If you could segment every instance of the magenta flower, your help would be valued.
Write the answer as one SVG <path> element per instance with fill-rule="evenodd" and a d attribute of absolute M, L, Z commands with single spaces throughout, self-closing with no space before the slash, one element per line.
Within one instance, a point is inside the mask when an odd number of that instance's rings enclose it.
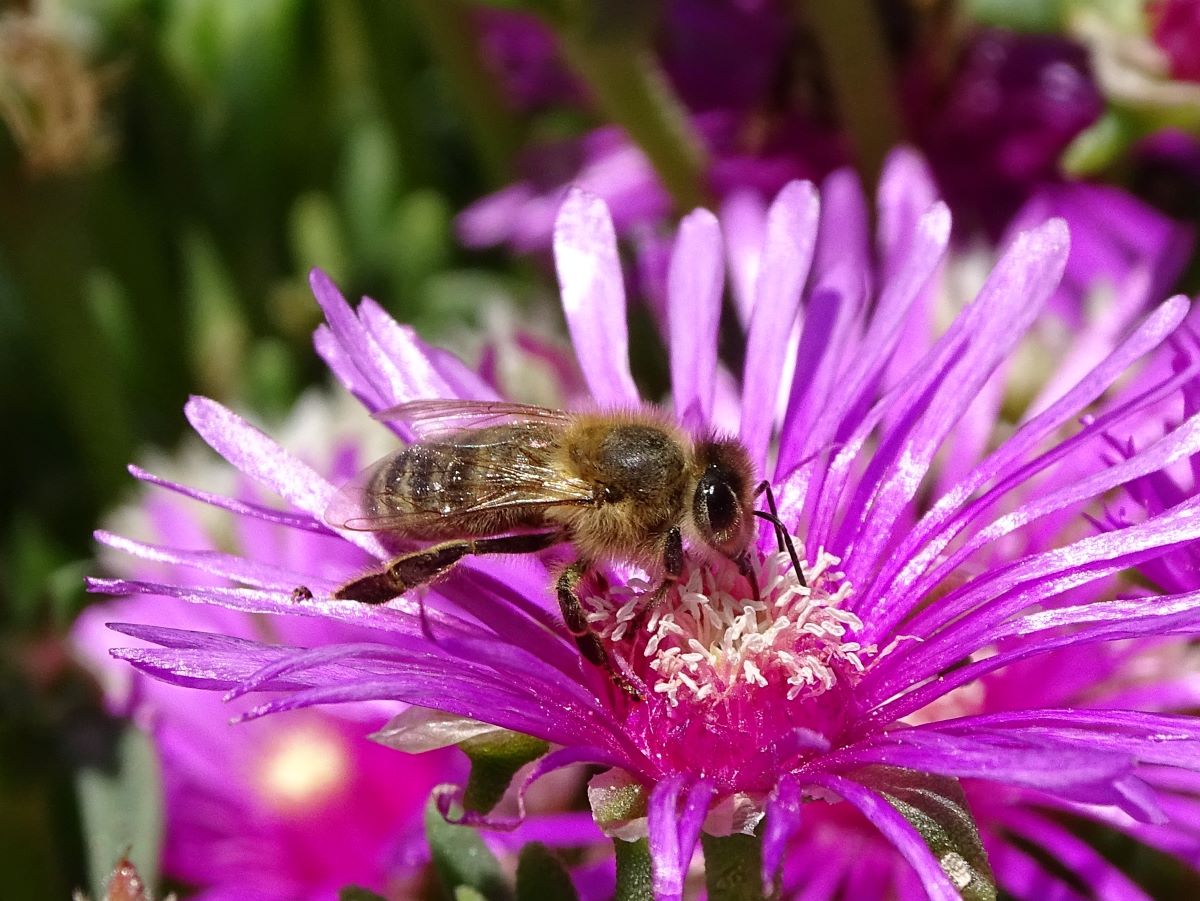
<path fill-rule="evenodd" d="M 811 184 L 789 183 L 771 205 L 757 259 L 740 380 L 717 358 L 716 337 L 724 280 L 724 244 L 746 240 L 703 210 L 684 219 L 669 265 L 667 307 L 674 416 L 688 431 L 735 430 L 757 470 L 773 482 L 781 517 L 805 558 L 803 579 L 766 531 L 750 547 L 758 596 L 736 566 L 689 556 L 679 583 L 642 623 L 635 610 L 653 575 L 616 565 L 586 596 L 592 626 L 614 664 L 641 692 L 637 701 L 583 659 L 553 608 L 546 566 L 526 558 L 476 558 L 433 585 L 380 607 L 332 599 L 339 584 L 361 572 L 313 558 L 285 571 L 231 556 L 222 564 L 243 587 L 96 579 L 98 592 L 163 594 L 237 610 L 326 619 L 376 630 L 373 639 L 288 647 L 159 626 L 114 627 L 160 647 L 116 649 L 115 655 L 166 681 L 243 694 L 272 691 L 251 716 L 347 701 L 396 700 L 538 736 L 556 745 L 528 778 L 583 761 L 610 768 L 592 783 L 593 808 L 601 824 L 624 839 L 648 834 L 657 897 L 678 899 L 700 833 L 752 832 L 765 815 L 764 876 L 771 880 L 791 842 L 811 835 L 809 810 L 833 800 L 865 817 L 911 866 L 911 880 L 933 898 L 951 898 L 987 874 L 957 851 L 934 851 L 893 800 L 908 772 L 977 782 L 995 797 L 1022 791 L 1091 815 L 1151 824 L 1189 842 L 1186 797 L 1200 772 L 1200 725 L 1147 704 L 1109 708 L 1080 703 L 1078 693 L 1031 696 L 997 708 L 953 708 L 956 694 L 990 675 L 1065 649 L 1097 654 L 1111 641 L 1194 634 L 1200 626 L 1200 593 L 1153 595 L 1113 587 L 1120 572 L 1200 539 L 1200 505 L 1191 497 L 1106 534 L 1083 531 L 1107 493 L 1200 451 L 1200 430 L 1191 419 L 1111 465 L 1077 465 L 1109 453 L 1108 439 L 1180 389 L 1185 375 L 1150 370 L 1115 400 L 1107 390 L 1176 331 L 1188 305 L 1173 297 L 1112 342 L 1094 365 L 990 447 L 976 436 L 997 435 L 1003 394 L 989 390 L 1057 289 L 1069 253 L 1067 228 L 1055 219 L 1015 237 L 970 305 L 933 342 L 910 341 L 910 317 L 927 321 L 931 281 L 946 255 L 951 219 L 909 156 L 894 157 L 881 185 L 876 264 L 861 194 L 840 181 L 821 201 Z M 612 222 L 602 202 L 576 190 L 558 213 L 555 248 L 565 316 L 595 406 L 606 409 L 641 405 L 627 361 L 624 292 Z M 312 284 L 328 319 L 315 344 L 336 375 L 372 412 L 420 398 L 494 398 L 494 393 L 458 360 L 421 342 L 368 299 L 354 312 L 321 273 Z M 196 431 L 239 470 L 282 496 L 295 511 L 244 508 L 244 513 L 343 541 L 382 561 L 391 555 L 386 535 L 329 528 L 322 518 L 337 488 L 239 417 L 210 401 L 195 398 L 186 409 Z M 1020 860 L 993 860 L 1003 884 L 1022 894 Z M 633 795 L 645 805 L 615 817 L 610 801 Z M 941 452 L 952 454 L 953 479 L 936 472 Z M 201 562 L 187 551 L 162 551 L 183 565 Z M 1063 865 L 1086 876 L 1087 862 L 1068 858 Z M 796 351 L 785 340 L 799 322 Z"/>
<path fill-rule="evenodd" d="M 985 30 L 967 45 L 950 80 L 932 70 L 925 60 L 916 59 L 906 74 L 905 97 L 911 137 L 928 157 L 938 185 L 963 226 L 983 228 L 997 237 L 1023 202 L 1039 187 L 1060 182 L 1059 160 L 1071 141 L 1102 114 L 1103 101 L 1090 73 L 1085 49 L 1077 44 L 1051 36 L 1019 35 L 999 30 Z"/>
<path fill-rule="evenodd" d="M 961 236 L 982 232 L 997 240 L 1021 206 L 1042 187 L 1063 183 L 1059 162 L 1070 143 L 1102 114 L 1104 105 L 1082 44 L 1057 37 L 982 28 L 951 53 L 917 44 L 899 62 L 898 101 L 902 101 L 905 135 L 926 155 Z M 709 156 L 705 187 L 720 204 L 733 193 L 749 190 L 769 199 L 791 179 L 819 179 L 850 161 L 850 148 L 820 94 L 822 86 L 803 81 L 804 65 L 820 67 L 811 56 L 811 40 L 783 5 L 772 0 L 715 3 L 678 0 L 667 4 L 655 38 L 659 64 L 678 96 Z M 569 186 L 581 186 L 605 200 L 620 236 L 658 229 L 673 206 L 646 156 L 618 127 L 604 126 L 574 140 L 537 145 L 527 153 L 518 180 L 469 206 L 457 219 L 458 236 L 469 246 L 507 245 L 521 252 L 549 248 L 555 216 Z M 555 73 L 546 83 L 559 84 L 565 69 L 550 65 L 552 42 L 546 28 L 525 15 L 491 12 L 482 31 L 484 46 L 518 102 L 537 93 L 527 85 L 529 73 Z M 557 90 L 558 101 L 571 103 L 569 92 Z"/>
<path fill-rule="evenodd" d="M 158 754 L 165 799 L 164 873 L 196 889 L 203 899 L 327 899 L 348 883 L 407 897 L 405 883 L 418 877 L 427 857 L 421 815 L 431 789 L 440 782 L 461 778 L 464 768 L 460 755 L 447 751 L 405 758 L 367 738 L 373 725 L 402 707 L 394 704 L 305 711 L 233 727 L 228 722 L 240 709 L 222 703 L 219 697 L 149 678 L 112 659 L 106 622 L 114 620 L 220 633 L 234 640 L 310 644 L 363 640 L 371 634 L 327 619 L 293 618 L 267 624 L 248 612 L 187 604 L 165 595 L 141 594 L 92 606 L 79 617 L 72 635 L 77 650 L 98 674 L 113 713 L 131 718 L 151 736 Z M 102 543 L 123 553 L 111 561 L 134 579 L 228 586 L 250 577 L 248 566 L 262 574 L 305 566 L 311 561 L 333 573 L 367 565 L 371 558 L 347 542 L 282 522 L 242 516 L 230 535 L 227 521 L 181 496 L 155 494 L 119 513 L 115 519 L 159 544 L 125 540 L 105 530 L 96 534 Z M 364 430 L 336 415 L 329 400 L 312 394 L 285 427 L 288 433 L 309 443 L 305 453 L 333 478 L 349 478 L 363 461 Z M 186 467 L 194 478 L 226 484 L 229 474 L 212 465 Z M 233 504 L 255 509 L 266 499 L 250 485 L 244 485 Z M 240 575 L 219 548 L 233 543 L 244 562 Z M 188 547 L 186 561 L 167 548 Z M 136 467 L 134 474 L 155 484 L 157 480 Z"/>

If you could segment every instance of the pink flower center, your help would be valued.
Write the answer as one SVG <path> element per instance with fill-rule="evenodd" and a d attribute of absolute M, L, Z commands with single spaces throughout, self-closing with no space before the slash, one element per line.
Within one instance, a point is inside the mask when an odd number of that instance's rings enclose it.
<path fill-rule="evenodd" d="M 638 628 L 639 612 L 653 586 L 638 578 L 585 601 L 592 627 L 605 641 L 611 655 L 645 682 L 653 695 L 630 708 L 626 725 L 663 764 L 665 770 L 702 774 L 732 789 L 753 790 L 760 781 L 770 785 L 769 773 L 833 740 L 845 715 L 850 691 L 877 651 L 853 639 L 863 624 L 854 614 L 840 608 L 853 590 L 838 567 L 839 559 L 822 551 L 813 566 L 805 566 L 806 585 L 801 584 L 785 552 L 755 556 L 752 562 L 760 589 L 756 600 L 747 581 L 732 563 L 704 561 L 688 565 L 681 579 Z"/>
<path fill-rule="evenodd" d="M 352 772 L 350 754 L 341 735 L 317 722 L 308 721 L 287 727 L 268 742 L 258 763 L 258 788 L 266 805 L 280 812 L 295 814 L 312 811 L 328 803 L 348 785 Z"/>

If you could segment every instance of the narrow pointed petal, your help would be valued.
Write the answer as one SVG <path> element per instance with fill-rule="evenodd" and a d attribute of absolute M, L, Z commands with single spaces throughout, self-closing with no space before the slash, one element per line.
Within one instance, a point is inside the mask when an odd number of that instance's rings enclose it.
<path fill-rule="evenodd" d="M 682 221 L 671 259 L 668 281 L 668 311 L 671 375 L 675 411 L 687 428 L 699 429 L 712 423 L 717 357 L 717 335 L 724 282 L 720 228 L 715 216 L 704 210 L 696 210 Z"/>
<path fill-rule="evenodd" d="M 684 778 L 680 776 L 660 781 L 652 791 L 648 803 L 648 818 L 649 840 L 653 861 L 653 885 L 656 901 L 680 901 L 687 872 L 713 792 L 712 786 L 704 782 L 695 783 L 688 787 Z M 681 795 L 683 799 L 683 810 L 679 809 Z"/>
<path fill-rule="evenodd" d="M 320 520 L 336 493 L 335 487 L 260 431 L 215 401 L 200 397 L 192 397 L 184 409 L 190 423 L 209 445 L 239 470 L 252 477 L 264 487 L 279 494 L 297 508 Z M 369 533 L 337 529 L 339 535 L 381 560 L 390 556 L 375 536 Z"/>
<path fill-rule="evenodd" d="M 554 231 L 554 253 L 564 312 L 580 365 L 594 400 L 601 407 L 630 406 L 638 403 L 639 397 L 629 367 L 625 292 L 613 225 L 606 206 L 600 199 L 578 188 L 571 188 L 562 206 Z"/>
<path fill-rule="evenodd" d="M 916 829 L 898 812 L 880 796 L 861 785 L 841 776 L 819 775 L 805 780 L 834 792 L 862 813 L 895 847 L 914 869 L 931 901 L 960 901 L 961 897 L 957 889 L 947 876 Z"/>
<path fill-rule="evenodd" d="M 781 191 L 769 210 L 766 238 L 756 284 L 754 307 L 750 324 L 743 377 L 741 437 L 756 467 L 762 472 L 780 398 L 780 375 L 785 367 L 786 337 L 791 334 L 798 315 L 801 296 L 808 275 L 816 240 L 820 205 L 814 185 L 807 182 L 792 182 Z"/>

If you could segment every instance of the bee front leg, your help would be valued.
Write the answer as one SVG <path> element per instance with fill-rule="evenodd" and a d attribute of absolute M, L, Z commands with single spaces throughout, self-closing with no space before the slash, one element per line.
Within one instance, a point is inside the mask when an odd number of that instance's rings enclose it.
<path fill-rule="evenodd" d="M 334 592 L 334 597 L 369 604 L 381 604 L 401 595 L 411 589 L 435 579 L 467 555 L 509 553 L 513 554 L 530 553 L 542 550 L 565 539 L 561 531 L 452 541 L 415 551 L 396 558 L 381 572 L 371 573 L 347 583 Z"/>
<path fill-rule="evenodd" d="M 681 531 L 677 526 L 668 531 L 664 544 L 663 561 L 664 576 L 652 594 L 639 602 L 638 608 L 630 627 L 631 632 L 640 631 L 650 613 L 660 604 L 667 591 L 678 582 L 683 570 L 685 559 Z"/>
<path fill-rule="evenodd" d="M 576 562 L 567 567 L 559 576 L 556 583 L 556 589 L 561 611 L 568 630 L 574 638 L 582 656 L 591 663 L 605 670 L 612 682 L 635 700 L 640 701 L 644 698 L 638 687 L 624 674 L 615 667 L 599 637 L 591 628 L 578 595 L 578 587 L 587 572 L 587 566 L 581 562 Z"/>

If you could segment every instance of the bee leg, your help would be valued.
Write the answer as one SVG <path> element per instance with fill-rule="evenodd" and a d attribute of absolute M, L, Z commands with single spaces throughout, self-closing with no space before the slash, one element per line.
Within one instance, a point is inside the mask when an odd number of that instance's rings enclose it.
<path fill-rule="evenodd" d="M 740 572 L 747 580 L 751 587 L 752 597 L 755 602 L 761 602 L 761 592 L 757 577 L 752 567 L 747 553 L 743 553 L 734 560 Z"/>
<path fill-rule="evenodd" d="M 396 558 L 382 571 L 368 574 L 346 584 L 334 592 L 334 597 L 370 604 L 384 603 L 413 588 L 431 581 L 467 555 L 507 553 L 515 554 L 536 552 L 560 542 L 566 537 L 560 531 L 476 539 L 451 541 L 409 553 Z"/>
<path fill-rule="evenodd" d="M 592 664 L 605 670 L 612 682 L 636 701 L 644 699 L 642 693 L 632 681 L 615 667 L 600 639 L 592 630 L 578 596 L 578 587 L 588 568 L 581 561 L 568 566 L 559 576 L 556 583 L 556 590 L 563 618 L 568 630 L 574 638 L 582 656 Z"/>
<path fill-rule="evenodd" d="M 678 582 L 682 573 L 685 559 L 681 531 L 677 526 L 668 531 L 664 545 L 663 560 L 664 576 L 651 595 L 639 603 L 637 611 L 631 623 L 630 632 L 636 632 L 641 630 L 648 616 L 661 602 L 667 591 Z"/>

